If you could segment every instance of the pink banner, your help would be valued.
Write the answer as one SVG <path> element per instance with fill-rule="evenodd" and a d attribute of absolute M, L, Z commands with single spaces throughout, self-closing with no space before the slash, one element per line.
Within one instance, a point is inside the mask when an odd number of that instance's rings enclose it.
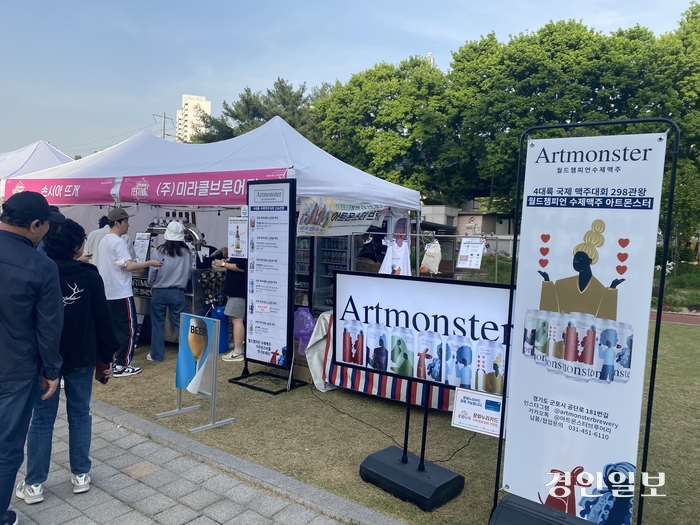
<path fill-rule="evenodd" d="M 131 202 L 149 204 L 188 205 L 246 205 L 246 181 L 251 180 L 269 180 L 286 178 L 286 168 L 272 168 L 272 169 L 190 173 L 165 175 L 156 175 L 136 177 L 124 177 L 119 190 L 119 197 L 122 202 Z"/>
<path fill-rule="evenodd" d="M 5 179 L 5 199 L 16 193 L 27 191 L 42 193 L 50 204 L 57 205 L 98 204 L 114 204 L 114 199 L 110 193 L 115 179 L 111 178 L 71 178 L 46 180 L 48 179 Z"/>

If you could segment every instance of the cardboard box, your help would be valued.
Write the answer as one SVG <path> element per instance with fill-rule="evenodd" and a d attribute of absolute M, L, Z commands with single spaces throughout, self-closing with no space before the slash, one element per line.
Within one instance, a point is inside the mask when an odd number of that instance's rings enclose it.
<path fill-rule="evenodd" d="M 298 351 L 299 341 L 295 339 L 294 344 L 294 353 L 293 378 L 300 381 L 311 384 L 313 380 L 305 355 L 298 355 Z"/>

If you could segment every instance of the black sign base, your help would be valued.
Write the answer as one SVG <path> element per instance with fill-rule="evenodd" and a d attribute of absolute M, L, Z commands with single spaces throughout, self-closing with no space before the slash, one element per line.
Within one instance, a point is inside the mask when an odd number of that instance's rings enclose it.
<path fill-rule="evenodd" d="M 502 498 L 491 515 L 488 525 L 564 525 L 568 524 L 575 525 L 582 525 L 589 522 L 582 519 L 512 494 L 508 494 Z"/>
<path fill-rule="evenodd" d="M 425 471 L 418 471 L 420 458 L 414 454 L 408 452 L 408 463 L 401 463 L 403 451 L 394 445 L 370 455 L 363 461 L 360 467 L 360 475 L 362 480 L 373 484 L 398 498 L 412 502 L 425 511 L 430 511 L 446 503 L 460 494 L 464 487 L 465 481 L 464 477 L 445 468 L 428 461 L 424 461 Z"/>

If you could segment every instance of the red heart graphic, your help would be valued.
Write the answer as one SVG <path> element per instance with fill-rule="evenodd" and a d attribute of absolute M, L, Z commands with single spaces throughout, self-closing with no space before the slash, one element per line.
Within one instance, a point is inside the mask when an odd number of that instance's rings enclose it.
<path fill-rule="evenodd" d="M 545 247 L 541 247 L 540 250 L 541 255 L 545 256 L 549 253 L 550 249 Z"/>
<path fill-rule="evenodd" d="M 548 264 L 548 260 L 546 259 L 541 259 L 540 258 L 539 263 L 542 268 L 545 268 Z"/>
<path fill-rule="evenodd" d="M 550 239 L 550 235 L 548 234 L 542 234 L 541 236 L 541 240 L 545 243 L 547 243 Z"/>
<path fill-rule="evenodd" d="M 628 254 L 626 253 L 619 253 L 618 252 L 617 257 L 620 262 L 625 262 L 627 259 L 628 258 Z"/>
<path fill-rule="evenodd" d="M 627 266 L 622 265 L 618 265 L 617 267 L 616 265 L 616 270 L 619 275 L 623 275 L 627 270 Z"/>
<path fill-rule="evenodd" d="M 628 245 L 630 241 L 629 239 L 625 238 L 620 238 L 618 241 L 619 245 L 623 248 L 626 248 Z"/>

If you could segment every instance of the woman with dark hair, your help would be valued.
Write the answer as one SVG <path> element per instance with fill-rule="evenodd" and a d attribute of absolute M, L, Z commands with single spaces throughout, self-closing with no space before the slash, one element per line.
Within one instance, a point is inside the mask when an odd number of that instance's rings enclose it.
<path fill-rule="evenodd" d="M 190 250 L 184 242 L 184 227 L 181 223 L 173 221 L 169 224 L 165 233 L 165 243 L 157 248 L 153 258 L 163 262 L 162 267 L 151 267 L 149 271 L 148 283 L 152 290 L 151 303 L 151 349 L 147 357 L 148 361 L 159 362 L 163 361 L 165 354 L 165 326 L 166 310 L 169 306 L 171 319 L 179 335 L 180 317 L 186 306 L 185 297 L 185 290 L 189 281 L 192 264 L 192 256 Z"/>
<path fill-rule="evenodd" d="M 85 231 L 80 225 L 67 218 L 63 224 L 53 224 L 44 238 L 44 248 L 47 255 L 58 265 L 60 285 L 63 296 L 64 320 L 59 350 L 64 362 L 58 375 L 63 378 L 69 429 L 69 455 L 73 493 L 81 493 L 89 490 L 91 462 L 89 456 L 92 431 L 90 409 L 93 376 L 105 384 L 111 375 L 111 359 L 118 348 L 107 306 L 102 278 L 95 266 L 78 260 L 82 253 L 85 240 Z M 27 459 L 26 478 L 16 486 L 16 495 L 28 504 L 44 501 L 42 483 L 46 481 L 50 464 L 53 430 L 60 396 L 54 395 L 43 401 L 38 398 L 35 404 L 27 441 Z"/>

